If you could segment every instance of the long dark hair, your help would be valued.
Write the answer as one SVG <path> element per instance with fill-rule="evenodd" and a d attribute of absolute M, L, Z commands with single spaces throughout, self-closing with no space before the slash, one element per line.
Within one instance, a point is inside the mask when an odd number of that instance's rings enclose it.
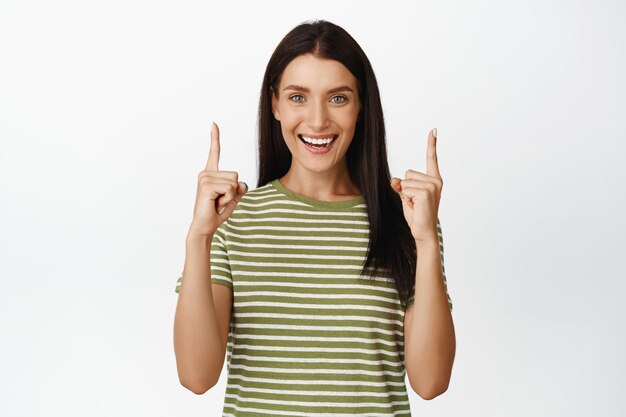
<path fill-rule="evenodd" d="M 383 268 L 388 271 L 395 284 L 403 309 L 414 290 L 416 261 L 416 245 L 403 214 L 401 199 L 389 184 L 391 179 L 387 158 L 384 120 L 377 82 L 369 60 L 357 42 L 341 27 L 325 20 L 306 21 L 292 29 L 280 42 L 267 64 L 261 90 L 258 117 L 259 146 L 258 188 L 286 174 L 290 168 L 292 156 L 283 139 L 280 123 L 273 117 L 270 86 L 278 98 L 280 77 L 288 64 L 295 58 L 304 54 L 311 53 L 317 57 L 339 61 L 356 77 L 359 97 L 362 106 L 357 121 L 353 140 L 346 153 L 348 169 L 351 180 L 364 196 L 370 225 L 370 235 L 368 253 L 362 272 L 367 277 L 366 269 L 373 277 Z"/>

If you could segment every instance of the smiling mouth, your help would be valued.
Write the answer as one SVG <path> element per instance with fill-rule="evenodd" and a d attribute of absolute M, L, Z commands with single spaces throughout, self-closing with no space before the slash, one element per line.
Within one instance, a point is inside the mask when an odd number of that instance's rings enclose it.
<path fill-rule="evenodd" d="M 322 141 L 316 140 L 313 142 L 320 142 L 322 143 L 314 143 L 304 140 L 301 134 L 297 134 L 298 138 L 307 146 L 309 146 L 315 148 L 322 149 L 330 146 L 335 142 L 338 137 L 338 135 L 334 135 L 331 141 L 326 142 L 326 141 L 322 142 Z"/>

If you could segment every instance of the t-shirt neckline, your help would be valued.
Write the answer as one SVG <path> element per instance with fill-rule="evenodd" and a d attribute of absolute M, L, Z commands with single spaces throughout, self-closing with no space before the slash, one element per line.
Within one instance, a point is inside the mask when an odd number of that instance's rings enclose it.
<path fill-rule="evenodd" d="M 277 178 L 269 183 L 275 188 L 275 190 L 291 198 L 316 207 L 325 208 L 348 208 L 356 206 L 364 202 L 364 198 L 362 195 L 352 199 L 340 201 L 324 201 L 311 198 L 294 192 L 288 189 L 287 189 Z"/>

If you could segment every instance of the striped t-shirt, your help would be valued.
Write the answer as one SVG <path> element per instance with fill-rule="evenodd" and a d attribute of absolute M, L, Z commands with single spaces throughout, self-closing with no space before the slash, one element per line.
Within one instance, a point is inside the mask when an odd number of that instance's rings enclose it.
<path fill-rule="evenodd" d="M 211 282 L 233 288 L 233 306 L 227 348 L 227 384 L 222 417 L 281 416 L 411 416 L 405 380 L 403 323 L 404 313 L 394 283 L 383 274 L 374 278 L 359 275 L 365 260 L 369 236 L 367 212 L 363 197 L 334 202 L 316 200 L 290 191 L 276 179 L 245 194 L 231 215 L 216 231 L 211 246 Z M 443 245 L 440 226 L 438 221 L 440 252 L 443 266 Z M 447 294 L 450 310 L 453 305 Z"/>

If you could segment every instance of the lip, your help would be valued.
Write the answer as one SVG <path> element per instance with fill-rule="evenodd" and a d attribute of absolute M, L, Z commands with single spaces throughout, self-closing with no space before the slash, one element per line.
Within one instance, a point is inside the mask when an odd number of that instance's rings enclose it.
<path fill-rule="evenodd" d="M 314 154 L 325 154 L 329 152 L 334 146 L 338 139 L 338 135 L 333 135 L 334 137 L 333 141 L 331 143 L 329 147 L 317 149 L 307 145 L 304 142 L 300 137 L 302 135 L 297 135 L 299 136 L 298 140 L 305 149 Z"/>
<path fill-rule="evenodd" d="M 332 136 L 333 137 L 337 136 L 337 134 L 333 133 L 323 134 L 319 134 L 315 135 L 315 134 L 302 133 L 297 135 L 301 136 L 305 136 L 311 138 L 318 139 L 327 138 Z"/>

